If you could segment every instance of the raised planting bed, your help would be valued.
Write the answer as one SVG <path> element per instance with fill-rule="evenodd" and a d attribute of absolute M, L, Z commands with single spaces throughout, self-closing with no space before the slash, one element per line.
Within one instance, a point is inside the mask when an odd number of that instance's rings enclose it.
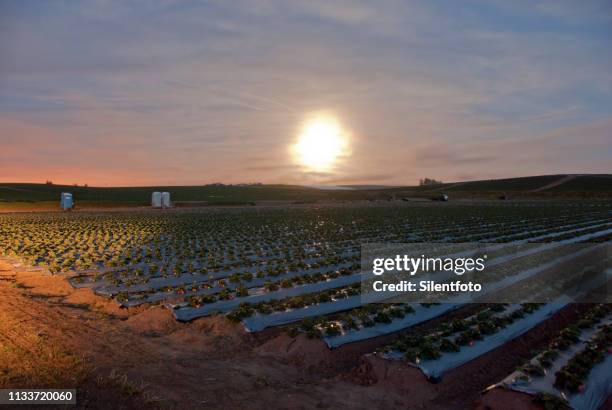
<path fill-rule="evenodd" d="M 391 360 L 404 360 L 420 369 L 429 378 L 433 380 L 439 380 L 445 372 L 460 366 L 516 338 L 550 317 L 569 303 L 569 300 L 560 300 L 556 302 L 544 305 L 532 304 L 501 306 L 503 310 L 496 312 L 490 308 L 466 320 L 455 320 L 451 322 L 441 324 L 434 332 L 415 339 L 409 335 L 380 350 L 382 356 Z"/>
<path fill-rule="evenodd" d="M 488 390 L 501 388 L 531 395 L 537 400 L 552 404 L 565 405 L 577 409 L 593 410 L 599 408 L 612 392 L 612 354 L 612 305 L 608 304 L 595 305 L 579 320 L 562 330 L 552 341 L 547 348 L 500 382 L 492 386 Z"/>

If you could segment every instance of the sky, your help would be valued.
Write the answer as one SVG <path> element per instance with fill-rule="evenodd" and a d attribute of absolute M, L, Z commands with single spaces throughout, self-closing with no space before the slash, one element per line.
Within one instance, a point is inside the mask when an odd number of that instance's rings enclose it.
<path fill-rule="evenodd" d="M 0 182 L 45 182 L 107 186 L 154 185 L 196 185 L 209 183 L 370 184 L 411 185 L 428 176 L 445 182 L 562 173 L 612 173 L 612 0 L 555 1 L 480 1 L 332 0 L 96 1 L 0 1 Z M 323 111 L 340 123 L 350 146 L 329 170 L 312 170 L 297 161 L 291 150 L 306 119 Z"/>

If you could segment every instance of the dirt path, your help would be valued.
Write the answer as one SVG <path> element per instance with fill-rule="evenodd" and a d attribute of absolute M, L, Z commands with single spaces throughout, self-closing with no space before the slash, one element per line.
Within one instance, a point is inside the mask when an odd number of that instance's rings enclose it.
<path fill-rule="evenodd" d="M 550 183 L 536 189 L 531 190 L 530 192 L 537 192 L 544 191 L 551 188 L 561 185 L 574 179 L 578 177 L 580 175 L 567 175 Z"/>
<path fill-rule="evenodd" d="M 386 392 L 381 388 L 369 388 L 356 385 L 337 377 L 326 379 L 267 355 L 263 355 L 255 349 L 257 341 L 238 326 L 220 318 L 204 319 L 187 325 L 176 323 L 166 309 L 153 308 L 134 314 L 118 308 L 113 302 L 95 296 L 87 289 L 72 289 L 62 278 L 42 275 L 38 272 L 19 272 L 0 260 L 0 387 L 75 387 L 79 389 L 79 403 L 84 408 L 248 408 L 252 409 L 285 408 L 399 408 L 406 405 L 400 394 Z"/>

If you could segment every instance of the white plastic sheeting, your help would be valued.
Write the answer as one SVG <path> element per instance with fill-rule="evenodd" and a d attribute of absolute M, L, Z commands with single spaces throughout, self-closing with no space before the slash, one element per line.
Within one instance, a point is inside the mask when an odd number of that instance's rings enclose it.
<path fill-rule="evenodd" d="M 579 394 L 571 394 L 568 399 L 570 406 L 577 410 L 595 410 L 600 408 L 612 392 L 612 354 L 608 354 L 605 360 L 592 368 L 588 378 L 585 391 Z"/>
<path fill-rule="evenodd" d="M 412 305 L 415 311 L 411 313 L 406 313 L 405 317 L 400 319 L 394 320 L 390 323 L 380 324 L 370 327 L 363 327 L 357 330 L 334 336 L 325 336 L 324 340 L 330 348 L 338 347 L 344 344 L 376 337 L 406 329 L 445 314 L 462 306 L 462 304 L 446 304 L 432 305 L 428 307 L 418 304 Z"/>
<path fill-rule="evenodd" d="M 426 376 L 433 378 L 439 378 L 447 371 L 456 368 L 497 348 L 518 337 L 529 330 L 548 319 L 558 311 L 572 301 L 568 298 L 560 298 L 554 302 L 544 305 L 534 312 L 521 319 L 516 321 L 494 334 L 485 336 L 483 340 L 477 341 L 471 346 L 462 346 L 460 351 L 445 353 L 439 358 L 435 360 L 425 360 L 420 362 L 418 366 Z"/>
<path fill-rule="evenodd" d="M 355 274 L 318 283 L 303 285 L 277 291 L 224 301 L 220 301 L 197 308 L 179 306 L 173 310 L 174 315 L 178 320 L 187 321 L 215 313 L 226 313 L 236 308 L 243 302 L 254 303 L 269 300 L 278 299 L 331 289 L 356 283 L 362 279 L 363 274 Z M 269 315 L 258 315 L 242 320 L 246 328 L 251 331 L 258 331 L 271 326 L 276 326 L 293 322 L 309 317 L 337 312 L 361 306 L 361 296 L 359 295 L 348 300 L 344 299 L 289 311 L 273 313 Z M 513 275 L 493 284 L 487 285 L 486 292 L 494 292 L 519 282 L 551 267 L 589 251 L 589 248 L 558 258 L 534 268 L 523 271 L 516 275 Z M 554 249 L 562 244 L 576 242 L 589 235 L 585 235 L 566 241 L 547 244 L 537 248 L 527 250 L 516 254 L 503 256 L 490 261 L 489 266 L 507 262 L 513 259 L 535 253 L 539 251 Z M 385 333 L 375 333 L 384 331 L 382 325 L 362 331 L 361 336 L 345 336 L 346 340 L 355 341 L 377 336 Z M 388 292 L 377 296 L 381 301 L 393 297 Z M 470 301 L 459 296 L 456 303 L 465 303 Z M 328 339 L 327 343 L 339 346 L 344 343 L 335 343 Z M 495 246 L 503 247 L 504 243 Z M 392 331 L 402 330 L 399 328 Z"/>
<path fill-rule="evenodd" d="M 261 278 L 256 278 L 243 284 L 248 285 L 248 288 L 251 289 L 264 286 L 265 282 L 269 281 L 272 279 L 276 280 L 292 278 L 297 276 L 306 275 L 312 275 L 346 267 L 349 267 L 353 263 L 334 265 L 334 267 L 322 269 L 312 269 L 294 272 L 273 278 L 269 277 Z M 176 292 L 166 292 L 159 290 L 155 293 L 142 295 L 142 298 L 137 298 L 131 299 L 121 304 L 125 306 L 135 306 L 143 304 L 156 302 L 179 296 Z M 201 289 L 195 292 L 189 292 L 185 295 L 190 296 L 212 295 L 218 293 L 223 289 L 234 290 L 241 284 L 229 282 L 224 287 L 218 286 Z M 187 289 L 194 283 L 198 284 L 202 282 L 193 281 L 179 282 L 185 285 Z"/>
<path fill-rule="evenodd" d="M 571 346 L 565 351 L 559 350 L 557 358 L 547 370 L 545 375 L 532 377 L 527 381 L 518 378 L 523 372 L 515 371 L 495 386 L 502 387 L 534 395 L 542 391 L 562 398 L 561 392 L 554 387 L 555 373 L 568 363 L 570 359 L 585 348 L 587 343 L 599 330 L 599 326 L 612 323 L 612 317 L 608 318 L 592 329 L 582 330 L 580 337 L 581 341 Z M 581 393 L 572 394 L 565 398 L 573 408 L 579 410 L 597 410 L 612 392 L 612 355 L 608 354 L 604 361 L 594 366 L 589 373 L 585 391 Z M 534 364 L 538 364 L 539 355 L 530 361 Z"/>
<path fill-rule="evenodd" d="M 335 336 L 325 337 L 325 340 L 329 347 L 336 347 L 349 343 L 399 331 L 431 319 L 457 308 L 462 304 L 471 302 L 469 296 L 459 295 L 449 303 L 427 307 L 420 306 L 415 313 L 409 313 L 402 319 L 396 320 L 388 324 L 378 324 L 372 327 L 359 329 Z M 282 312 L 275 312 L 268 315 L 256 315 L 243 319 L 243 324 L 248 331 L 259 331 L 268 327 L 288 324 L 302 319 L 351 309 L 361 306 L 361 296 L 357 295 L 349 298 L 293 310 Z M 517 275 L 511 276 L 487 287 L 487 292 L 494 292 L 516 283 L 566 260 L 585 252 L 581 251 L 563 258 L 559 258 L 533 269 L 526 270 Z M 381 298 L 388 298 L 384 294 Z"/>
<path fill-rule="evenodd" d="M 242 271 L 238 269 L 229 269 L 208 273 L 184 273 L 179 276 L 160 277 L 160 276 L 151 278 L 147 283 L 129 286 L 125 284 L 121 284 L 117 286 L 102 286 L 95 288 L 96 292 L 102 295 L 112 295 L 122 291 L 137 292 L 142 292 L 161 289 L 167 286 L 174 286 L 198 284 L 204 283 L 213 280 L 227 279 L 233 274 Z M 275 281 L 302 275 L 328 272 L 350 267 L 350 266 L 357 262 L 350 262 L 325 265 L 323 265 L 318 268 L 312 268 L 281 274 L 274 277 L 268 276 L 261 278 L 254 277 L 251 281 L 244 281 L 243 284 L 249 287 L 263 286 L 266 281 Z M 306 260 L 306 263 L 316 263 L 321 262 L 321 259 Z"/>
<path fill-rule="evenodd" d="M 357 274 L 336 278 L 332 280 L 324 281 L 316 283 L 297 286 L 290 288 L 283 289 L 273 292 L 263 293 L 241 298 L 237 298 L 230 300 L 220 301 L 202 306 L 198 308 L 181 308 L 173 310 L 174 316 L 180 321 L 189 321 L 199 317 L 217 313 L 226 313 L 236 308 L 242 303 L 247 302 L 252 304 L 264 301 L 283 299 L 288 297 L 297 296 L 308 293 L 313 293 L 349 285 L 360 281 L 361 274 Z"/>
<path fill-rule="evenodd" d="M 460 295 L 447 303 L 426 308 L 420 305 L 413 305 L 416 312 L 407 314 L 404 318 L 396 320 L 388 324 L 378 324 L 372 327 L 366 327 L 338 335 L 324 338 L 329 347 L 337 347 L 344 344 L 380 336 L 402 330 L 444 314 L 451 310 L 455 309 L 466 303 L 470 302 L 469 298 L 463 295 Z M 539 266 L 535 268 L 523 271 L 519 274 L 511 276 L 486 287 L 487 293 L 492 293 L 519 282 L 551 267 L 584 253 L 589 250 L 584 250 L 552 261 Z"/>
<path fill-rule="evenodd" d="M 152 289 L 161 288 L 165 286 L 172 286 L 205 282 L 211 279 L 219 279 L 227 277 L 236 272 L 236 269 L 232 269 L 204 274 L 196 273 L 185 273 L 178 277 L 165 278 L 160 275 L 148 275 L 150 279 L 148 283 L 129 286 L 124 284 L 116 285 L 110 285 L 107 280 L 103 276 L 96 280 L 94 275 L 107 272 L 133 268 L 141 268 L 146 270 L 147 267 L 143 264 L 131 265 L 133 266 L 93 269 L 95 270 L 77 271 L 75 273 L 88 274 L 79 276 L 79 281 L 71 280 L 70 282 L 74 288 L 86 287 L 95 289 L 97 293 L 106 296 L 112 296 L 117 293 L 123 291 L 127 291 L 131 293 L 138 292 L 144 292 Z M 592 225 L 583 228 L 568 230 L 529 238 L 530 241 L 537 241 L 542 239 L 551 238 L 561 235 L 577 233 L 586 229 L 593 229 L 608 225 L 611 223 L 600 224 L 601 220 L 593 220 L 579 224 L 563 225 L 554 229 L 565 229 L 588 223 Z M 520 233 L 498 237 L 489 238 L 489 241 L 497 241 L 512 236 L 521 235 L 529 232 L 528 230 Z M 358 255 L 358 252 L 350 251 L 344 251 L 338 256 L 346 258 L 350 258 Z M 305 260 L 306 263 L 320 262 L 320 259 L 315 258 Z M 598 236 L 608 231 L 594 233 L 589 235 L 589 237 Z M 512 242 L 512 244 L 524 243 L 528 241 L 526 240 Z M 266 260 L 266 258 L 261 258 L 261 260 Z M 585 239 L 581 237 L 580 240 Z"/>
<path fill-rule="evenodd" d="M 260 331 L 268 327 L 279 326 L 291 323 L 310 317 L 314 317 L 351 309 L 361 306 L 361 295 L 357 295 L 346 298 L 337 300 L 332 302 L 328 302 L 309 306 L 299 309 L 290 310 L 282 312 L 276 312 L 266 315 L 256 314 L 250 317 L 243 319 L 242 323 L 245 326 L 246 330 L 251 332 Z"/>

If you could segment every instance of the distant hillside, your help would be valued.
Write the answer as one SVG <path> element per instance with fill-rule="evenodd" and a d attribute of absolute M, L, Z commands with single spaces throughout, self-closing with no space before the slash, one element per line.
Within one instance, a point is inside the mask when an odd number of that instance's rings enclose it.
<path fill-rule="evenodd" d="M 539 176 L 516 178 L 493 180 L 471 181 L 470 182 L 458 183 L 456 185 L 446 187 L 450 191 L 526 191 L 534 190 L 551 183 L 563 177 L 563 175 L 548 175 L 546 176 Z"/>
<path fill-rule="evenodd" d="M 599 192 L 604 191 L 608 192 L 612 191 L 612 175 L 592 175 L 588 176 L 579 176 L 560 185 L 549 188 L 547 191 L 552 192 L 574 192 L 578 191 L 583 192 Z"/>
<path fill-rule="evenodd" d="M 342 187 L 345 187 L 350 189 L 361 190 L 376 190 L 387 189 L 398 188 L 397 184 L 393 186 L 385 185 L 360 185 L 356 184 L 354 185 L 342 185 Z"/>
<path fill-rule="evenodd" d="M 582 196 L 595 197 L 599 196 L 608 197 L 612 196 L 612 175 L 569 175 L 563 174 L 492 180 L 458 182 L 435 185 L 390 188 L 375 186 L 353 186 L 353 189 L 320 189 L 309 187 L 286 185 L 224 185 L 137 187 L 123 187 L 109 188 L 39 184 L 0 183 L 0 202 L 33 202 L 58 201 L 61 192 L 72 192 L 76 203 L 86 203 L 140 205 L 149 204 L 152 191 L 167 191 L 171 193 L 172 201 L 176 203 L 231 204 L 246 204 L 255 202 L 272 201 L 311 202 L 326 200 L 397 199 L 405 197 L 419 197 L 430 198 L 442 192 L 448 193 L 452 198 L 471 197 L 496 197 L 501 194 L 509 194 L 513 197 L 578 197 Z"/>
<path fill-rule="evenodd" d="M 570 192 L 612 192 L 612 175 L 548 175 L 546 176 L 539 176 L 494 180 L 474 181 L 462 183 L 446 187 L 451 191 L 497 191 L 520 192 L 536 191 L 541 192 L 559 191 Z"/>
<path fill-rule="evenodd" d="M 0 183 L 0 201 L 21 202 L 59 201 L 60 192 L 71 192 L 74 196 L 76 202 L 108 202 L 142 204 L 148 204 L 153 191 L 169 191 L 173 202 L 204 202 L 214 204 L 238 204 L 259 201 L 312 201 L 333 199 L 337 200 L 352 199 L 368 197 L 364 192 L 359 193 L 349 190 L 336 191 L 286 185 L 259 185 L 247 186 L 225 185 L 185 186 L 131 187 L 107 188 L 58 185 Z"/>
<path fill-rule="evenodd" d="M 389 190 L 397 195 L 418 196 L 425 196 L 441 192 L 463 196 L 470 195 L 475 196 L 487 194 L 500 194 L 505 193 L 523 196 L 548 196 L 574 194 L 587 194 L 591 196 L 598 193 L 605 194 L 612 194 L 612 174 L 589 175 L 559 174 L 555 175 L 535 176 L 503 179 L 457 182 L 423 186 L 394 188 Z"/>

